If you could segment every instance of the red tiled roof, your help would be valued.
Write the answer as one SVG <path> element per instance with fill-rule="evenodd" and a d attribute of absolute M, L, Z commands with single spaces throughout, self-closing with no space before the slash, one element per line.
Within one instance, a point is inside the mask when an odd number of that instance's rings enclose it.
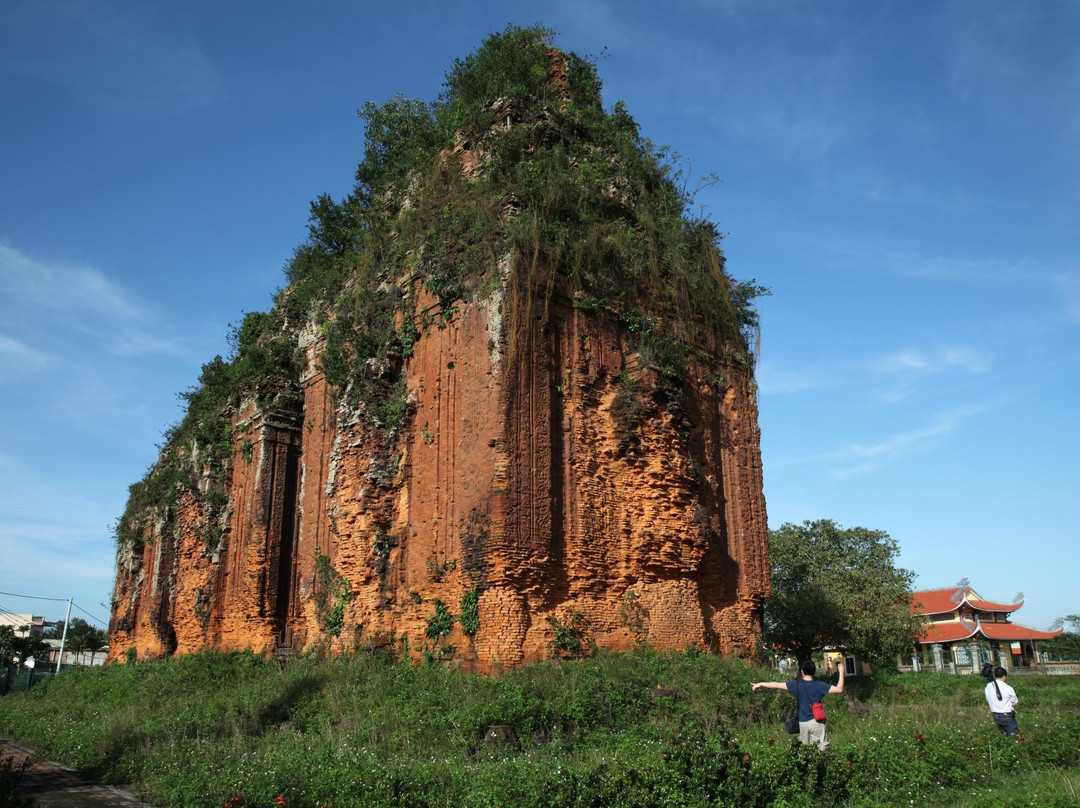
<path fill-rule="evenodd" d="M 1047 640 L 1060 635 L 1064 629 L 1047 632 L 1016 624 L 1008 623 L 975 622 L 970 620 L 960 620 L 928 624 L 923 627 L 918 641 L 923 644 L 961 641 L 974 636 L 979 636 L 986 639 L 1000 641 Z"/>
<path fill-rule="evenodd" d="M 1018 602 L 1010 604 L 996 602 L 985 599 L 972 589 L 968 587 L 965 594 L 965 599 L 973 608 L 986 611 L 1005 612 L 1011 612 L 1016 610 L 1024 605 L 1024 601 L 1022 597 Z"/>
<path fill-rule="evenodd" d="M 975 622 L 963 621 L 948 622 L 927 624 L 923 629 L 919 639 L 919 643 L 929 643 L 952 642 L 969 638 L 976 633 Z"/>
<path fill-rule="evenodd" d="M 911 604 L 912 612 L 920 614 L 937 614 L 955 611 L 959 605 L 961 596 L 959 588 L 917 591 L 912 593 Z M 951 599 L 956 596 L 956 600 Z"/>
<path fill-rule="evenodd" d="M 1047 640 L 1061 635 L 1065 629 L 1059 629 L 1055 631 L 1043 631 L 1012 623 L 982 623 L 980 627 L 983 635 L 989 639 L 1010 641 L 1025 640 Z"/>
<path fill-rule="evenodd" d="M 1011 604 L 996 603 L 985 599 L 969 586 L 917 591 L 912 593 L 911 607 L 913 613 L 930 615 L 954 612 L 966 601 L 972 608 L 980 611 L 1001 612 L 1011 613 L 1023 606 L 1024 600 Z"/>

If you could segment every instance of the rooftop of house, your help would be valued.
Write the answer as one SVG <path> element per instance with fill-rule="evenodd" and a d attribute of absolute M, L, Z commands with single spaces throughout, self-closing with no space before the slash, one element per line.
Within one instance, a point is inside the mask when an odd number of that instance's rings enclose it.
<path fill-rule="evenodd" d="M 12 627 L 17 636 L 26 636 L 26 632 L 37 637 L 41 635 L 46 624 L 43 616 L 0 611 L 0 625 Z"/>
<path fill-rule="evenodd" d="M 923 628 L 919 642 L 924 644 L 935 643 L 958 642 L 974 637 L 979 637 L 989 640 L 1001 641 L 1048 640 L 1061 634 L 1062 630 L 1044 631 L 1013 623 L 982 622 L 970 619 L 962 619 L 941 623 L 929 623 Z"/>
<path fill-rule="evenodd" d="M 928 616 L 954 615 L 956 619 L 939 619 L 924 626 L 919 642 L 923 644 L 961 641 L 975 636 L 997 641 L 1048 640 L 1061 634 L 1063 630 L 1043 631 L 1007 621 L 1008 615 L 1017 610 L 1024 604 L 1023 598 L 1013 604 L 988 600 L 980 595 L 968 585 L 912 592 L 912 613 Z M 979 615 L 989 615 L 1000 614 L 1003 619 L 981 619 Z"/>
<path fill-rule="evenodd" d="M 1024 605 L 1024 599 L 1014 603 L 1008 603 L 988 600 L 975 591 L 971 586 L 965 586 L 916 591 L 912 593 L 912 609 L 914 613 L 930 615 L 956 612 L 965 604 L 969 605 L 973 611 L 1012 613 Z"/>

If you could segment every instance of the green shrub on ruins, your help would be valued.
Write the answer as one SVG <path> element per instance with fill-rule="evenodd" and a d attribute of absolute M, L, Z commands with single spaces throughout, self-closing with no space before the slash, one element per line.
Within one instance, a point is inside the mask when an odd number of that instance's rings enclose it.
<path fill-rule="evenodd" d="M 749 690 L 751 681 L 776 678 L 776 672 L 706 654 L 660 653 L 645 648 L 566 661 L 549 660 L 485 677 L 441 665 L 412 666 L 388 652 L 360 652 L 327 658 L 306 654 L 286 664 L 247 653 L 212 652 L 160 661 L 69 670 L 29 691 L 0 697 L 0 734 L 22 741 L 40 753 L 128 787 L 160 807 L 221 805 L 239 795 L 251 806 L 274 806 L 278 795 L 295 808 L 416 805 L 613 806 L 912 806 L 1075 805 L 1080 788 L 1080 715 L 1074 676 L 1016 676 L 1023 706 L 1020 741 L 999 735 L 986 710 L 978 678 L 924 673 L 849 682 L 862 701 L 857 711 L 840 697 L 828 703 L 831 749 L 826 755 L 792 741 L 780 726 L 792 703 L 786 692 Z M 510 727 L 518 744 L 488 746 L 484 741 L 491 725 Z"/>

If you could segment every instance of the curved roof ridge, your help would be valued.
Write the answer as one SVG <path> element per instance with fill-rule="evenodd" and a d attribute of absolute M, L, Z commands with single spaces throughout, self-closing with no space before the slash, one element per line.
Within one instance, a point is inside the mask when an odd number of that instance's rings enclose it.
<path fill-rule="evenodd" d="M 971 587 L 965 587 L 962 602 L 966 602 L 970 605 L 977 608 L 988 611 L 1015 611 L 1022 607 L 1025 602 L 1023 598 L 1015 603 L 1008 603 L 997 601 L 993 601 L 983 596 Z"/>
<path fill-rule="evenodd" d="M 963 585 L 913 591 L 911 599 L 912 612 L 924 614 L 942 614 L 956 611 L 965 604 L 979 611 L 1012 613 L 1024 605 L 1024 599 L 1014 603 L 999 602 L 984 597 L 969 585 Z"/>
<path fill-rule="evenodd" d="M 1005 641 L 1036 640 L 1048 640 L 1060 635 L 1065 629 L 1058 629 L 1054 631 L 1044 631 L 1019 624 L 1011 623 L 980 623 L 980 631 L 987 639 Z"/>

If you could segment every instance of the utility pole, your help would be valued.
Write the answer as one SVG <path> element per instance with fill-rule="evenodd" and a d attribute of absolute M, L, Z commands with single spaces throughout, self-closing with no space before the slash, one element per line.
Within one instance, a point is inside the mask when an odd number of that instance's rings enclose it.
<path fill-rule="evenodd" d="M 64 649 L 70 621 L 70 614 L 72 602 L 72 598 L 67 598 L 67 608 L 64 625 L 64 629 L 62 634 L 60 650 L 56 666 L 55 673 L 60 673 L 63 657 Z"/>

